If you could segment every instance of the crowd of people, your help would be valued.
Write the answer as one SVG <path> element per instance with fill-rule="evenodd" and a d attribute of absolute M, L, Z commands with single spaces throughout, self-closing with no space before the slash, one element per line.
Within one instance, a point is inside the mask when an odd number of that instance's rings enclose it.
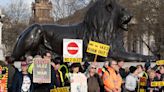
<path fill-rule="evenodd" d="M 164 91 L 164 87 L 162 86 L 157 86 L 153 87 L 151 86 L 151 82 L 156 81 L 164 81 L 164 65 L 157 66 L 151 67 L 151 62 L 146 62 L 144 66 L 140 65 L 127 67 L 128 68 L 123 68 L 124 64 L 124 60 L 110 59 L 104 62 L 104 66 L 100 67 L 98 63 L 94 62 L 88 63 L 90 62 L 76 63 L 63 63 L 62 58 L 58 57 L 57 57 L 53 59 L 50 52 L 46 52 L 42 55 L 36 55 L 35 57 L 29 56 L 25 57 L 21 59 L 21 71 L 18 70 L 13 64 L 13 62 L 9 56 L 7 56 L 5 61 L 7 64 L 9 72 L 8 75 L 8 84 L 7 82 L 8 88 L 8 92 L 50 92 L 51 89 L 65 86 L 69 87 L 72 81 L 69 76 L 71 75 L 69 74 L 84 73 L 87 78 L 88 92 L 141 92 L 142 89 L 142 92 L 162 92 Z M 38 58 L 36 57 L 45 58 L 49 58 L 51 61 L 51 82 L 49 83 L 33 83 L 33 61 L 34 63 L 33 58 Z M 64 65 L 68 67 L 69 73 L 67 73 L 64 68 L 60 73 L 59 69 L 61 65 Z M 146 85 L 140 85 L 143 77 L 147 81 L 144 81 Z"/>

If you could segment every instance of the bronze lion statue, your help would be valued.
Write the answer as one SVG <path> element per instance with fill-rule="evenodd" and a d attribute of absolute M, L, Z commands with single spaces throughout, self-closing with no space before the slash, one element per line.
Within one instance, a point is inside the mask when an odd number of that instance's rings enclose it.
<path fill-rule="evenodd" d="M 63 50 L 63 39 L 65 38 L 78 39 L 82 39 L 84 42 L 84 59 L 87 58 L 93 59 L 91 54 L 86 53 L 86 50 L 89 40 L 91 40 L 102 43 L 110 45 L 111 47 L 108 58 L 115 58 L 122 59 L 130 61 L 138 60 L 141 61 L 152 60 L 156 59 L 154 57 L 146 56 L 134 53 L 130 53 L 126 52 L 123 46 L 123 32 L 128 29 L 127 28 L 127 24 L 131 19 L 132 15 L 124 8 L 119 5 L 116 1 L 117 0 L 97 0 L 92 4 L 91 4 L 82 22 L 78 24 L 66 26 L 61 25 L 49 24 L 45 24 L 41 25 L 39 24 L 35 24 L 29 27 L 22 33 L 20 35 L 18 39 L 14 49 L 12 55 L 16 60 L 19 60 L 22 55 L 23 57 L 26 53 L 30 52 L 30 53 L 35 55 L 36 54 L 40 51 L 48 50 L 61 56 L 62 56 Z M 99 59 L 101 58 L 103 57 L 99 57 Z"/>

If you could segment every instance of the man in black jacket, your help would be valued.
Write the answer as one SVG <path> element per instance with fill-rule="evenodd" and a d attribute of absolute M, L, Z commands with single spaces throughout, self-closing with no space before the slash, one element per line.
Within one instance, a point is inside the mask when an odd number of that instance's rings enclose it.
<path fill-rule="evenodd" d="M 20 72 L 16 72 L 16 75 L 15 73 L 14 78 L 12 84 L 12 92 L 33 92 L 33 86 L 32 79 L 31 75 L 27 72 L 28 66 L 27 62 L 26 61 L 22 61 L 21 63 L 21 67 L 22 71 Z"/>

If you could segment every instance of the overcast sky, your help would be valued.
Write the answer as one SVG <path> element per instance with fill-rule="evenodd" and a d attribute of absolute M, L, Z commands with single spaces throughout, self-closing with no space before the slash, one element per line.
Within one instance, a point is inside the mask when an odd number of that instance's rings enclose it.
<path fill-rule="evenodd" d="M 3 7 L 8 5 L 12 0 L 0 0 L 0 6 Z M 33 0 L 24 0 L 26 3 L 30 5 L 32 1 L 35 1 Z"/>

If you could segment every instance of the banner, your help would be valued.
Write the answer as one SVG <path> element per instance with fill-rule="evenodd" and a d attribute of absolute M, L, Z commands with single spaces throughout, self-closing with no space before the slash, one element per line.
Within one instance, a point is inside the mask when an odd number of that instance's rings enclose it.
<path fill-rule="evenodd" d="M 164 86 L 164 81 L 153 81 L 155 82 L 151 82 L 151 87 Z"/>
<path fill-rule="evenodd" d="M 88 91 L 87 88 L 87 80 L 86 76 L 82 73 L 77 73 L 79 74 L 70 74 L 71 88 L 71 92 L 87 92 Z"/>
<path fill-rule="evenodd" d="M 7 87 L 8 73 L 8 68 L 6 67 L 2 67 L 0 64 L 0 92 L 9 92 L 7 91 Z"/>
<path fill-rule="evenodd" d="M 64 62 L 82 62 L 82 61 L 83 53 L 82 55 L 83 51 L 82 53 L 83 49 L 83 44 L 82 40 L 78 39 L 63 39 L 63 52 Z"/>
<path fill-rule="evenodd" d="M 104 44 L 92 41 L 89 41 L 88 47 L 87 48 L 87 52 L 90 53 L 95 54 L 100 56 L 107 57 L 108 55 L 108 54 L 110 47 L 109 45 Z"/>
<path fill-rule="evenodd" d="M 160 60 L 156 61 L 156 64 L 159 65 L 164 65 L 164 60 Z"/>
<path fill-rule="evenodd" d="M 69 87 L 58 87 L 60 88 L 51 89 L 50 92 L 70 92 L 69 89 Z"/>
<path fill-rule="evenodd" d="M 33 82 L 36 83 L 50 83 L 51 81 L 51 67 L 50 60 L 45 58 L 44 59 L 40 58 L 35 58 L 34 61 L 33 76 Z"/>

